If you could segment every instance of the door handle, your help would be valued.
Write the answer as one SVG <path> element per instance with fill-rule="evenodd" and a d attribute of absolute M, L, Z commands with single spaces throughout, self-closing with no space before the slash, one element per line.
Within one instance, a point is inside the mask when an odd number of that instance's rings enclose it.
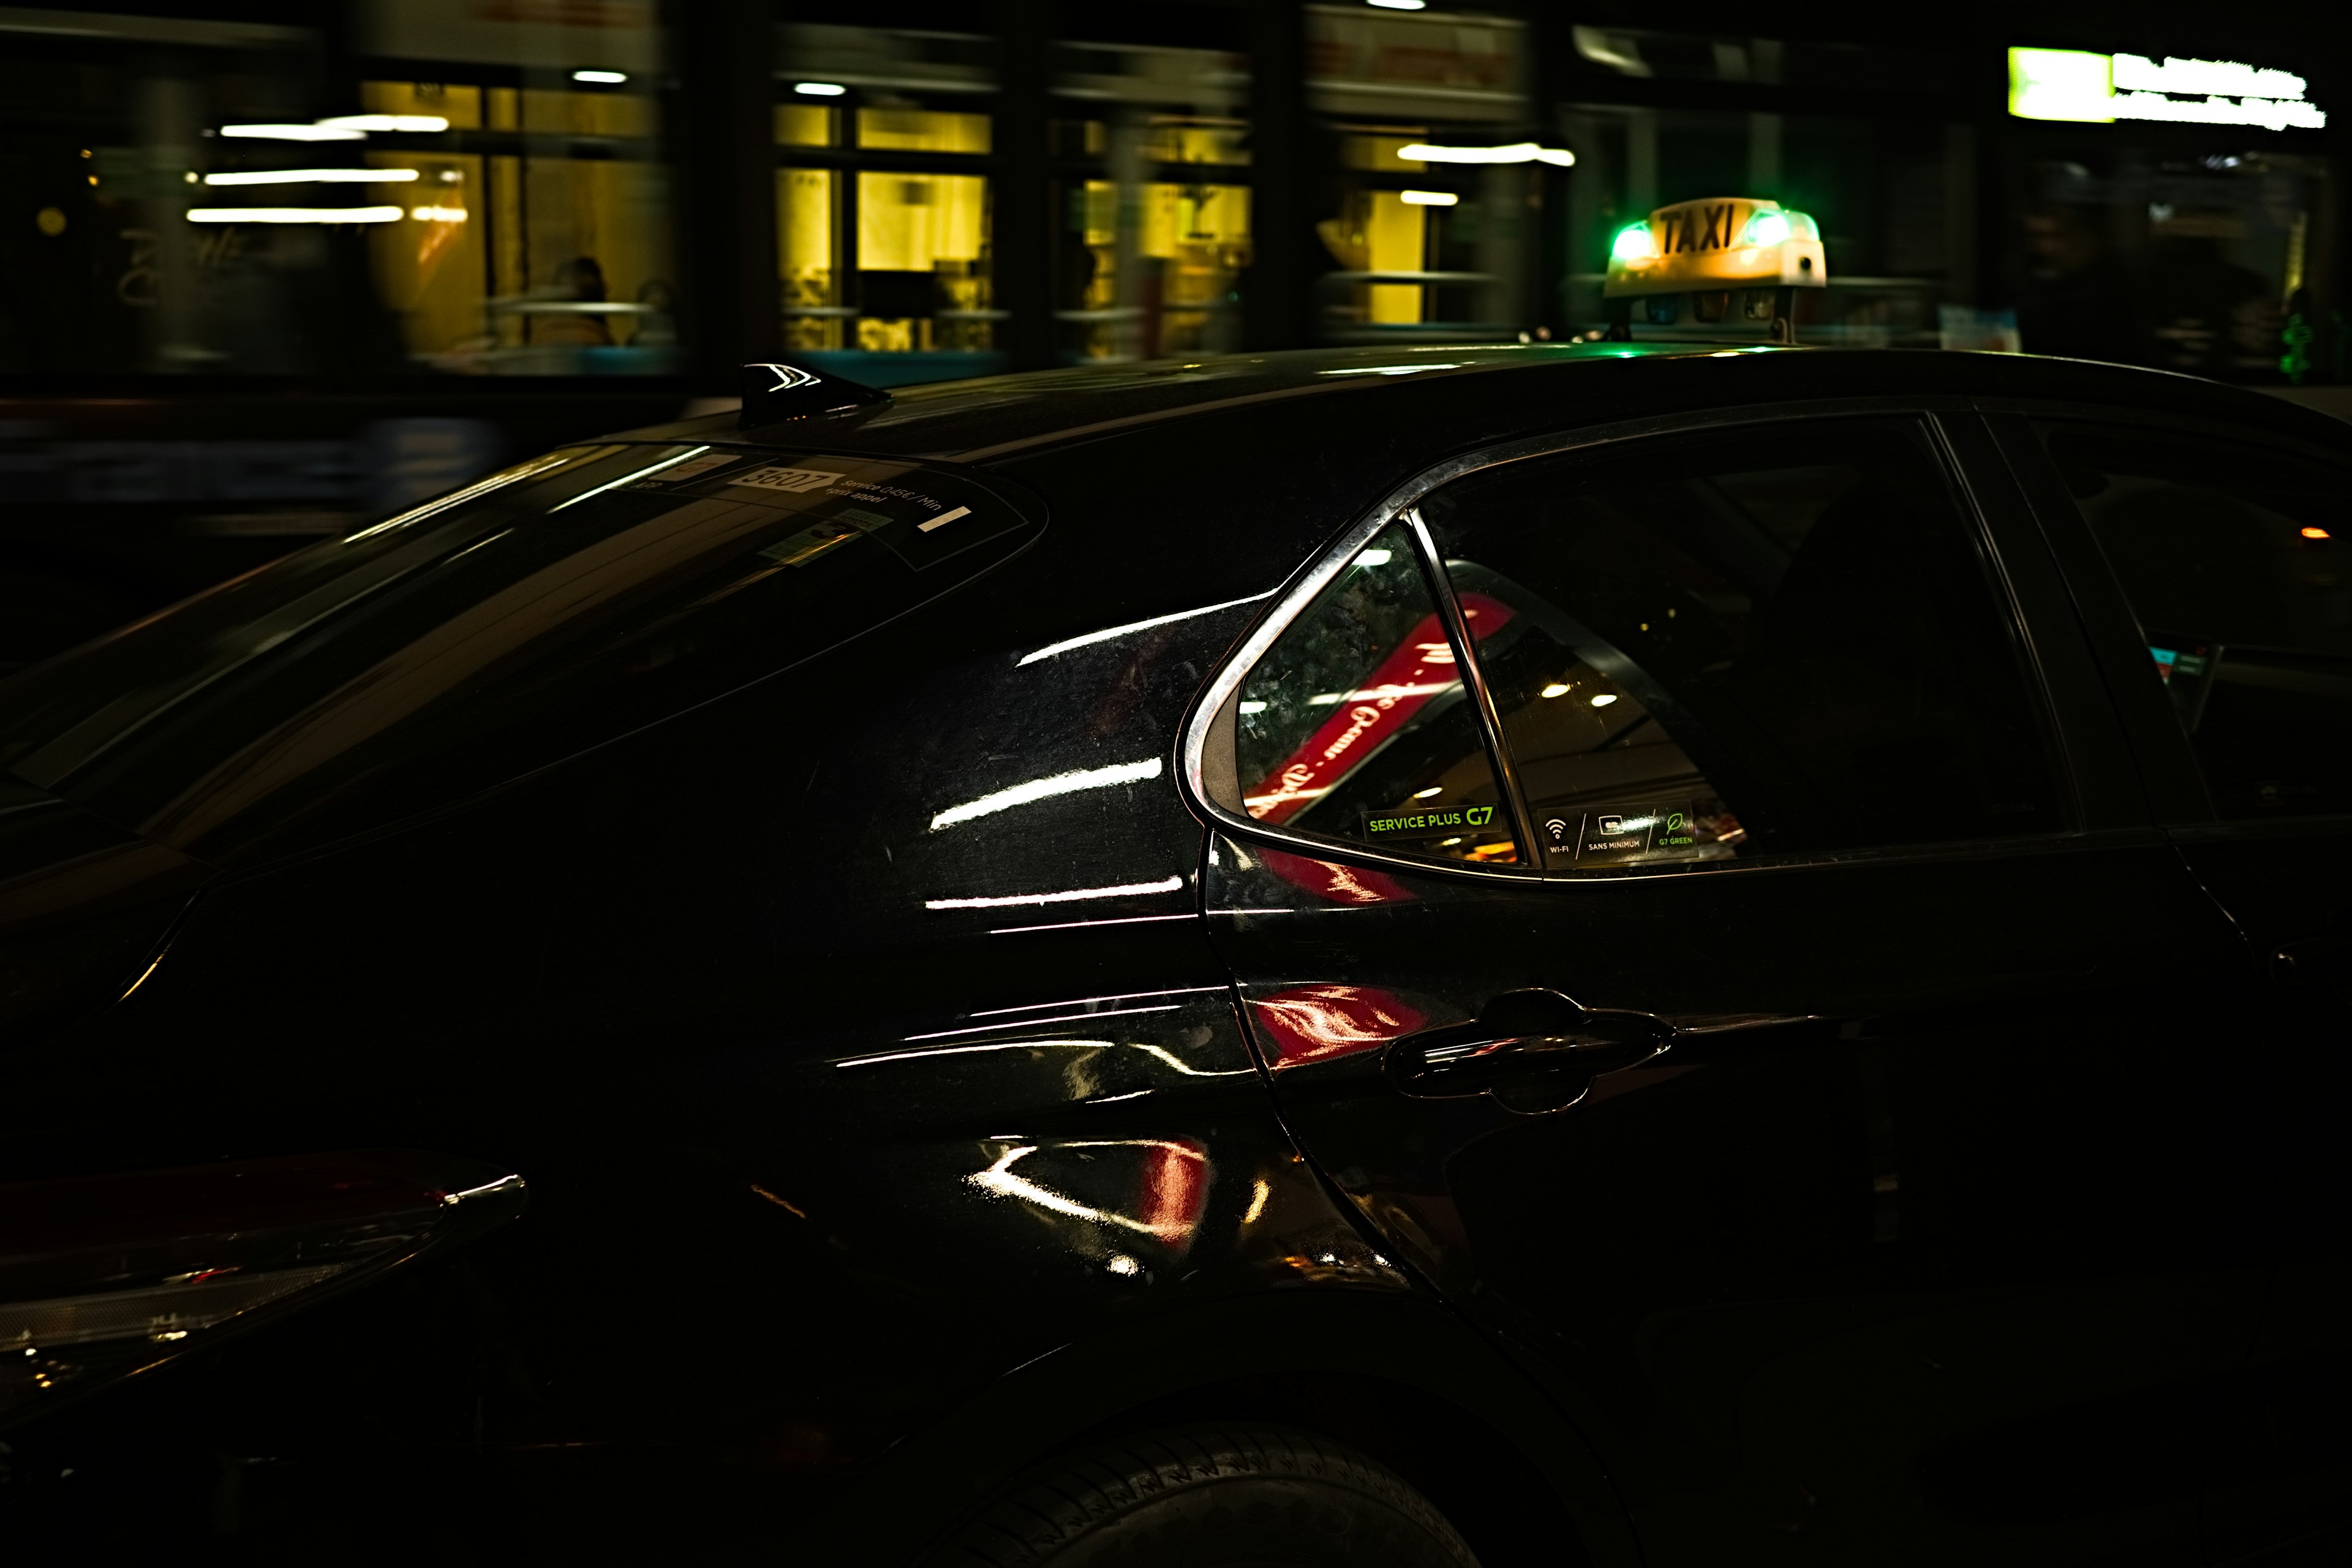
<path fill-rule="evenodd" d="M 1651 1015 L 1583 1007 L 1555 990 L 1526 990 L 1503 994 L 1486 1005 L 1475 1022 L 1406 1036 L 1389 1046 L 1382 1068 L 1397 1091 L 1414 1098 L 1455 1098 L 1488 1094 L 1507 1109 L 1532 1114 L 1564 1109 L 1583 1098 L 1595 1077 L 1652 1060 L 1669 1048 L 1674 1027 Z"/>

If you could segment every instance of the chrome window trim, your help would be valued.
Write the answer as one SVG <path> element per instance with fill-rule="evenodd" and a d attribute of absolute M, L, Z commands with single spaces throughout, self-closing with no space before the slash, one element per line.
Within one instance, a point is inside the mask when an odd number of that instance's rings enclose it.
<path fill-rule="evenodd" d="M 1210 730 L 1249 671 L 1368 542 L 1385 528 L 1400 524 L 1414 535 L 1417 556 L 1424 547 L 1416 508 L 1435 489 L 1488 468 L 1654 437 L 1839 417 L 1911 416 L 1927 426 L 1957 484 L 1965 480 L 1965 470 L 1954 463 L 1937 426 L 1937 416 L 1977 413 L 1979 399 L 1951 395 L 1906 398 L 1837 398 L 1648 417 L 1502 443 L 1440 460 L 1404 481 L 1338 535 L 1264 615 L 1197 696 L 1180 732 L 1177 773 L 1188 805 L 1212 825 L 1309 854 L 1425 874 L 1449 874 L 1475 879 L 1601 884 L 1624 879 L 1614 875 L 1550 871 L 1536 864 L 1499 866 L 1409 858 L 1346 841 L 1313 837 L 1226 810 L 1212 798 L 1202 771 Z M 1641 877 L 1704 875 L 1844 863 L 1892 854 L 1908 857 L 1980 854 L 1997 846 L 2044 845 L 2084 837 L 2078 829 L 1996 840 L 1976 840 L 1793 855 L 1763 861 L 1664 865 L 1638 871 Z M 1491 756 L 1502 741 L 1487 714 L 1478 716 Z M 1525 837 L 1513 781 L 1505 774 L 1514 823 Z M 1975 496 L 1964 490 L 1979 532 L 1984 526 Z"/>

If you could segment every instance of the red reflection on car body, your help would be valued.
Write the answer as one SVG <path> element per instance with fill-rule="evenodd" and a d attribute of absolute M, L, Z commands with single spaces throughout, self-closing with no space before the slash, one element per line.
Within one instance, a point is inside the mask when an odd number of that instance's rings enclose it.
<path fill-rule="evenodd" d="M 1273 849 L 1259 849 L 1258 854 L 1266 869 L 1284 881 L 1328 903 L 1362 905 L 1410 901 L 1414 895 L 1399 880 L 1377 870 L 1336 863 Z"/>
<path fill-rule="evenodd" d="M 1167 1243 L 1179 1246 L 1189 1240 L 1205 1205 L 1208 1185 L 1206 1147 L 1190 1139 L 1180 1141 L 1156 1142 L 1146 1150 L 1142 1173 L 1143 1197 L 1141 1211 L 1143 1223 Z"/>
<path fill-rule="evenodd" d="M 1273 1047 L 1271 1066 L 1277 1070 L 1375 1048 L 1422 1026 L 1426 1016 L 1387 992 L 1369 987 L 1333 985 L 1294 988 L 1251 1000 L 1250 1005 L 1263 1032 Z"/>

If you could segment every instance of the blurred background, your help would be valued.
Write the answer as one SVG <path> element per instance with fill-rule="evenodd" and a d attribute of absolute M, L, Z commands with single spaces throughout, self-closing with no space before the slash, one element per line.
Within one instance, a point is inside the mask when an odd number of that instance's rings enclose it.
<path fill-rule="evenodd" d="M 126 0 L 126 8 L 0 8 L 0 674 L 270 559 L 564 439 L 727 405 L 740 362 L 784 355 L 886 386 L 1045 367 L 1305 345 L 1562 340 L 1599 330 L 1601 274 L 1615 231 L 1659 204 L 1721 194 L 1770 196 L 1817 216 L 1832 287 L 1805 299 L 1801 335 L 1814 344 L 2049 352 L 2189 371 L 2326 405 L 2346 377 L 2338 198 L 2345 23 L 2274 9 L 2081 5 L 1845 8 L 1290 0 Z M 2086 109 L 2070 70 L 2124 56 L 2256 67 L 2260 80 L 2170 69 L 2127 113 Z"/>

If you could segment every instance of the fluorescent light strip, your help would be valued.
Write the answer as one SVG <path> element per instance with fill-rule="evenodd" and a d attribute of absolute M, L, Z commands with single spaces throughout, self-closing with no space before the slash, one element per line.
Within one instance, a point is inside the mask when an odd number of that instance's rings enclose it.
<path fill-rule="evenodd" d="M 365 140 L 365 131 L 326 124 L 251 123 L 225 125 L 219 129 L 219 135 L 227 138 L 278 140 L 301 142 L 357 141 Z"/>
<path fill-rule="evenodd" d="M 840 84 L 813 81 L 796 83 L 793 89 L 797 94 L 814 97 L 837 97 L 845 95 L 847 89 Z"/>
<path fill-rule="evenodd" d="M 1575 155 L 1568 150 L 1544 147 L 1529 141 L 1517 143 L 1486 147 L 1418 143 L 1410 143 L 1401 148 L 1396 155 L 1402 161 L 1469 164 L 1512 164 L 1538 162 L 1560 167 L 1574 166 Z"/>
<path fill-rule="evenodd" d="M 1135 622 L 1081 636 L 1041 648 L 1022 658 L 1015 668 L 1021 668 L 1066 652 L 1151 628 L 1271 597 L 1276 590 L 1269 590 L 1258 595 Z"/>
<path fill-rule="evenodd" d="M 405 183 L 419 179 L 419 171 L 413 169 L 317 168 L 316 169 L 215 173 L 205 174 L 202 182 L 208 186 L 238 186 L 303 183 Z"/>
<path fill-rule="evenodd" d="M 425 115 L 359 114 L 321 119 L 316 122 L 320 127 L 364 133 L 373 132 L 439 132 L 448 130 L 449 121 L 444 117 Z"/>
<path fill-rule="evenodd" d="M 1057 891 L 1050 893 L 927 900 L 924 907 L 932 910 L 1002 908 L 1044 905 L 1115 897 L 1139 896 L 1179 891 L 1183 888 L 1183 877 L 1172 875 L 1160 881 Z"/>
<path fill-rule="evenodd" d="M 249 223 L 287 225 L 295 224 L 381 223 L 397 221 L 404 216 L 403 209 L 395 205 L 347 208 L 294 207 L 192 208 L 185 214 L 188 222 L 220 224 Z"/>
<path fill-rule="evenodd" d="M 1090 789 L 1136 783 L 1160 776 L 1163 770 L 1163 760 L 1156 757 L 1135 763 L 1066 773 L 1004 789 L 940 812 L 932 818 L 929 830 L 934 831 L 1035 801 Z"/>
<path fill-rule="evenodd" d="M 1449 207 L 1458 205 L 1460 198 L 1456 193 L 1409 189 L 1400 192 L 1400 197 L 1403 205 L 1435 207 Z"/>
<path fill-rule="evenodd" d="M 570 74 L 575 82 L 615 85 L 625 83 L 628 79 L 625 72 L 601 69 L 576 69 Z"/>
<path fill-rule="evenodd" d="M 622 477 L 559 503 L 549 509 L 550 515 L 623 485 L 636 481 L 710 450 L 706 444 Z"/>

